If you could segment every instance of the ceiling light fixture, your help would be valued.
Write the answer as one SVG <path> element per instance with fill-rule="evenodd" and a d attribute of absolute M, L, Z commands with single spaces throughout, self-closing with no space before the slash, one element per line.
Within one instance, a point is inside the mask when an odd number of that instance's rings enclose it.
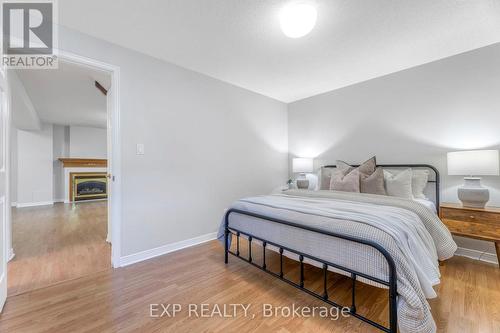
<path fill-rule="evenodd" d="M 294 38 L 299 38 L 304 36 L 310 32 L 314 28 L 316 21 L 317 17 L 317 13 L 316 8 L 311 5 L 303 3 L 294 3 L 287 5 L 281 9 L 280 14 L 280 22 L 281 28 L 283 32 L 287 37 Z"/>

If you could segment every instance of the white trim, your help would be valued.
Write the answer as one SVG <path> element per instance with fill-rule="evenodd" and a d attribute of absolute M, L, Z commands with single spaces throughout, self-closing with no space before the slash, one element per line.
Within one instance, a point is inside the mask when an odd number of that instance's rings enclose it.
<path fill-rule="evenodd" d="M 17 207 L 17 202 L 11 202 L 11 207 Z"/>
<path fill-rule="evenodd" d="M 7 72 L 2 71 L 0 81 L 0 92 L 1 96 L 0 101 L 3 105 L 0 105 L 0 111 L 2 119 L 3 145 L 2 149 L 3 153 L 2 169 L 0 172 L 3 172 L 5 177 L 4 184 L 4 196 L 0 199 L 0 203 L 2 206 L 3 223 L 0 223 L 0 228 L 2 228 L 2 233 L 3 237 L 0 240 L 0 242 L 3 246 L 3 257 L 0 258 L 0 264 L 2 267 L 2 275 L 0 278 L 0 312 L 2 311 L 7 298 L 7 260 L 8 250 L 12 245 L 11 231 L 10 186 L 10 137 L 11 117 L 10 113 L 11 101 L 11 97 L 9 84 L 9 80 Z"/>
<path fill-rule="evenodd" d="M 10 261 L 15 257 L 15 254 L 13 249 L 12 246 L 8 252 L 8 256 L 7 260 Z"/>
<path fill-rule="evenodd" d="M 112 137 L 111 143 L 112 151 L 108 155 L 108 172 L 114 177 L 114 181 L 110 181 L 110 191 L 108 205 L 109 212 L 108 217 L 111 227 L 111 239 L 112 247 L 111 262 L 113 267 L 120 267 L 121 247 L 121 154 L 120 111 L 120 67 L 82 56 L 58 49 L 58 56 L 60 60 L 84 66 L 111 74 L 111 87 L 112 93 L 107 94 L 112 96 L 111 107 L 107 110 L 108 124 L 108 131 L 111 131 Z"/>
<path fill-rule="evenodd" d="M 120 117 L 120 68 L 116 66 L 112 74 L 112 81 L 111 94 L 113 98 L 111 110 L 114 110 L 108 112 L 108 131 L 112 131 L 111 146 L 111 158 L 108 157 L 108 169 L 113 178 L 110 182 L 110 187 L 111 195 L 108 195 L 108 209 L 110 212 L 108 220 L 108 226 L 111 223 L 112 263 L 113 267 L 120 267 L 121 251 L 121 226 L 122 220 L 121 216 L 122 208 L 121 204 L 122 200 L 121 183 L 121 140 Z"/>
<path fill-rule="evenodd" d="M 485 252 L 472 249 L 465 248 L 459 247 L 455 253 L 455 255 L 465 257 L 490 263 L 494 264 L 498 264 L 498 260 L 496 254 L 492 253 Z"/>
<path fill-rule="evenodd" d="M 7 298 L 7 282 L 3 280 L 5 279 L 6 281 L 6 272 L 3 272 L 0 278 L 0 300 L 3 300 Z M 0 313 L 1 313 L 5 304 L 5 303 L 0 302 Z"/>
<path fill-rule="evenodd" d="M 204 243 L 213 240 L 217 239 L 217 232 L 215 232 L 193 238 L 169 244 L 148 250 L 125 256 L 120 258 L 121 267 L 127 266 L 136 263 L 186 248 Z M 459 247 L 455 253 L 456 256 L 461 256 L 494 264 L 498 264 L 498 262 L 496 254 L 465 248 Z"/>
<path fill-rule="evenodd" d="M 56 50 L 60 61 L 63 61 L 105 72 L 111 75 L 112 105 L 107 111 L 108 123 L 108 131 L 112 131 L 112 149 L 111 154 L 108 154 L 108 172 L 114 176 L 114 181 L 110 182 L 110 192 L 108 204 L 108 209 L 110 213 L 108 216 L 111 226 L 111 239 L 112 243 L 111 254 L 111 262 L 113 267 L 119 267 L 120 263 L 121 249 L 121 154 L 120 111 L 120 67 L 82 56 L 69 52 L 61 50 Z M 8 236 L 11 239 L 11 227 Z M 9 220 L 9 228 L 12 222 Z M 3 142 L 8 142 L 8 138 Z M 21 207 L 18 203 L 16 207 Z M 7 173 L 7 181 L 9 176 Z"/>
<path fill-rule="evenodd" d="M 17 203 L 16 207 L 19 208 L 32 207 L 37 206 L 41 206 L 52 205 L 55 203 L 52 201 L 43 201 L 39 202 L 35 202 L 21 203 Z"/>
<path fill-rule="evenodd" d="M 213 240 L 217 238 L 217 232 L 207 234 L 203 235 L 189 239 L 165 245 L 159 247 L 129 255 L 120 258 L 120 263 L 122 267 L 126 266 L 146 260 L 169 253 Z"/>

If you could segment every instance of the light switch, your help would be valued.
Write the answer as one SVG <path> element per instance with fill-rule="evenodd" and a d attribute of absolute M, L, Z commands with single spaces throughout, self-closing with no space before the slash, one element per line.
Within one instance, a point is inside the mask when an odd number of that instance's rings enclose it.
<path fill-rule="evenodd" d="M 144 144 L 137 144 L 136 149 L 136 154 L 139 155 L 144 155 Z"/>

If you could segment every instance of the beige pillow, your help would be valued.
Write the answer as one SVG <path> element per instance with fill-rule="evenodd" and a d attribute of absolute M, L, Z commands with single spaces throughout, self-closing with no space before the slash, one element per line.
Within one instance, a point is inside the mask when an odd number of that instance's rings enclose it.
<path fill-rule="evenodd" d="M 376 156 L 374 156 L 369 159 L 361 164 L 357 169 L 360 175 L 360 192 L 373 194 L 386 195 L 386 191 L 384 185 L 384 176 L 382 168 L 376 168 Z M 354 168 L 354 167 L 342 161 L 337 160 L 336 164 L 338 169 L 346 173 L 351 172 Z"/>
<path fill-rule="evenodd" d="M 345 173 L 343 174 L 347 174 L 356 168 L 350 165 L 343 161 L 339 160 L 337 160 L 336 163 L 336 169 L 341 171 Z"/>
<path fill-rule="evenodd" d="M 355 192 L 360 193 L 360 175 L 357 168 L 347 173 L 343 170 L 337 170 L 332 173 L 330 185 L 330 190 L 342 191 L 349 192 Z"/>
<path fill-rule="evenodd" d="M 370 175 L 360 173 L 360 192 L 365 193 L 383 195 L 387 194 L 385 189 L 384 182 L 384 174 L 383 169 L 379 167 L 375 169 L 375 171 Z"/>
<path fill-rule="evenodd" d="M 370 175 L 375 171 L 376 167 L 376 156 L 374 156 L 369 159 L 361 164 L 358 168 L 360 173 L 363 174 Z M 345 172 L 349 172 L 354 169 L 354 167 L 341 160 L 337 160 L 336 163 L 337 168 Z"/>

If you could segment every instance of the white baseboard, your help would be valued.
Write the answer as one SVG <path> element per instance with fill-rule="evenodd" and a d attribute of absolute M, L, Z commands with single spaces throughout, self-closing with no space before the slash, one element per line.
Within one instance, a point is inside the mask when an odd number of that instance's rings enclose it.
<path fill-rule="evenodd" d="M 66 201 L 63 199 L 54 199 L 54 203 L 63 203 Z"/>
<path fill-rule="evenodd" d="M 460 256 L 467 257 L 473 259 L 482 261 L 495 264 L 498 264 L 498 260 L 496 254 L 492 253 L 484 252 L 476 250 L 465 248 L 459 247 L 455 253 L 455 255 Z"/>
<path fill-rule="evenodd" d="M 152 249 L 148 250 L 125 256 L 120 258 L 120 267 L 126 266 L 146 260 L 162 255 L 196 245 L 209 241 L 216 239 L 217 235 L 217 232 L 207 234 L 170 244 L 165 245 Z"/>
<path fill-rule="evenodd" d="M 16 207 L 19 208 L 30 207 L 39 206 L 52 205 L 55 203 L 52 201 L 43 201 L 41 202 L 37 202 L 21 203 L 17 203 Z"/>
<path fill-rule="evenodd" d="M 13 207 L 17 207 L 17 202 L 11 202 L 11 206 Z"/>
<path fill-rule="evenodd" d="M 120 258 L 120 267 L 126 266 L 146 260 L 172 252 L 213 240 L 217 238 L 217 232 L 215 232 L 193 238 L 162 246 L 148 250 L 125 256 Z M 461 256 L 494 264 L 498 264 L 498 260 L 496 254 L 465 248 L 459 247 L 455 253 L 456 256 Z"/>

